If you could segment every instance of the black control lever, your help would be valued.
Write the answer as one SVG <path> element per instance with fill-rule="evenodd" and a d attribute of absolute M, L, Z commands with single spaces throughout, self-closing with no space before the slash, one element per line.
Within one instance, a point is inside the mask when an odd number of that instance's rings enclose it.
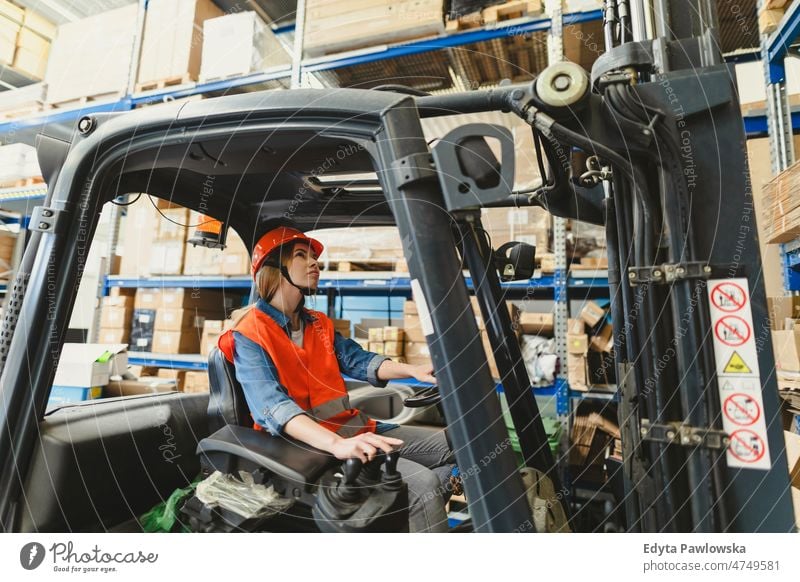
<path fill-rule="evenodd" d="M 427 388 L 419 392 L 414 395 L 404 399 L 404 405 L 409 408 L 420 408 L 432 405 L 437 404 L 441 401 L 441 397 L 438 386 Z"/>

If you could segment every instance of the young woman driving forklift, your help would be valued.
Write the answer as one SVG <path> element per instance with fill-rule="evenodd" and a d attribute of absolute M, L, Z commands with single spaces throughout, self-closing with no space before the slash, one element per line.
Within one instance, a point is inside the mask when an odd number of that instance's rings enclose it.
<path fill-rule="evenodd" d="M 458 482 L 453 480 L 454 456 L 443 431 L 425 427 L 401 426 L 379 422 L 350 407 L 342 374 L 383 388 L 388 380 L 413 377 L 423 382 L 436 384 L 431 365 L 411 366 L 365 350 L 355 342 L 334 331 L 333 322 L 323 313 L 304 307 L 304 296 L 315 293 L 320 275 L 318 260 L 324 245 L 293 228 L 282 226 L 264 233 L 254 248 L 252 256 L 252 272 L 260 298 L 218 342 L 228 361 L 234 362 L 236 377 L 243 389 L 256 429 L 269 431 L 272 435 L 285 435 L 332 454 L 339 459 L 358 458 L 364 461 L 372 459 L 379 449 L 388 452 L 398 448 L 401 456 L 398 467 L 409 488 L 409 529 L 413 532 L 440 532 L 448 530 L 444 505 Z"/>

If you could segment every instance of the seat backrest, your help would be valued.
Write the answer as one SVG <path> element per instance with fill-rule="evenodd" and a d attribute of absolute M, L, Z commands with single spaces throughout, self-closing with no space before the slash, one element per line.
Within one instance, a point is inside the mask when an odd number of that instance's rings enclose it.
<path fill-rule="evenodd" d="M 210 352 L 208 360 L 208 370 L 210 382 L 210 395 L 208 407 L 209 427 L 212 434 L 227 424 L 253 427 L 253 421 L 241 386 L 236 378 L 234 365 L 227 360 L 224 354 L 215 346 Z"/>

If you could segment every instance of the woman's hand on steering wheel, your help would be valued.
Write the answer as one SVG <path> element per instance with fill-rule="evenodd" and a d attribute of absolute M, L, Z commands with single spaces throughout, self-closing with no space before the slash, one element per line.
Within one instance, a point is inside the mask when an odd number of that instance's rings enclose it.
<path fill-rule="evenodd" d="M 409 365 L 409 371 L 412 377 L 421 382 L 437 385 L 437 381 L 434 374 L 433 364 L 423 364 L 421 365 Z"/>

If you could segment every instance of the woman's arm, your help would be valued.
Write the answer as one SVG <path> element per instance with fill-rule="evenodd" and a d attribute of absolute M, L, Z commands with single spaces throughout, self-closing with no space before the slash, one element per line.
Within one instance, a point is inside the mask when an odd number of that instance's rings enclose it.
<path fill-rule="evenodd" d="M 414 365 L 400 363 L 390 360 L 385 360 L 380 366 L 377 371 L 377 375 L 380 380 L 386 380 L 408 378 L 414 378 L 421 382 L 433 384 L 437 384 L 432 364 Z"/>
<path fill-rule="evenodd" d="M 298 415 L 284 425 L 284 433 L 313 447 L 330 453 L 339 459 L 358 458 L 365 462 L 372 459 L 380 448 L 387 453 L 403 444 L 401 440 L 370 433 L 363 433 L 354 437 L 346 439 L 327 429 L 318 424 L 306 415 Z"/>

